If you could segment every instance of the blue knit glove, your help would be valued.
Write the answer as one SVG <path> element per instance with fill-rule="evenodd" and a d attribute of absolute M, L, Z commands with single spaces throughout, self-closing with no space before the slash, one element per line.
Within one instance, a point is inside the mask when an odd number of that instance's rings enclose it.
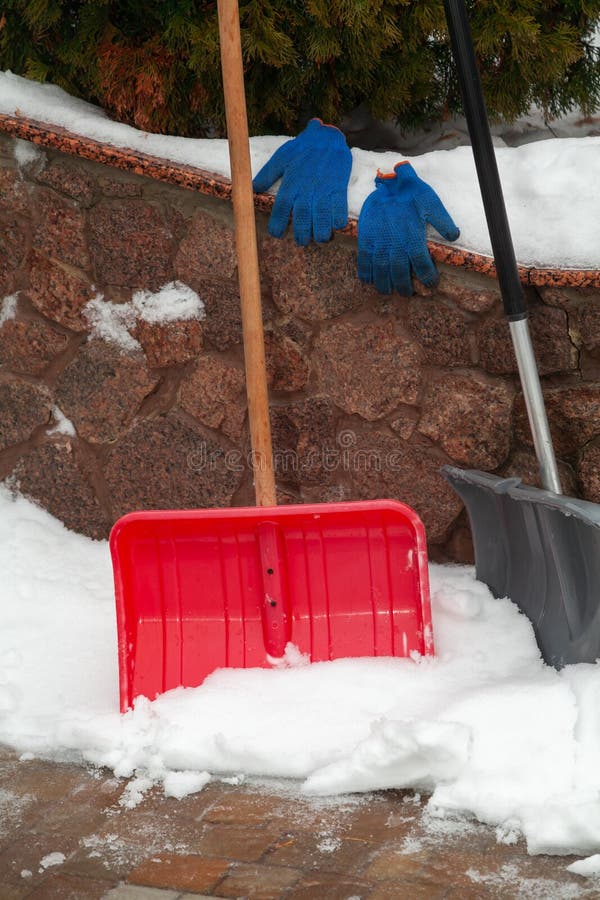
<path fill-rule="evenodd" d="M 389 295 L 395 288 L 403 297 L 412 295 L 411 267 L 419 280 L 425 285 L 437 284 L 439 275 L 427 248 L 426 235 L 426 223 L 430 223 L 446 240 L 456 240 L 460 232 L 434 190 L 418 177 L 410 163 L 404 162 L 396 165 L 392 174 L 382 175 L 379 171 L 375 180 L 376 190 L 369 195 L 362 206 L 358 223 L 358 276 L 363 283 L 373 283 L 379 292 Z"/>
<path fill-rule="evenodd" d="M 255 192 L 264 192 L 281 177 L 281 184 L 275 199 L 268 227 L 270 235 L 280 238 L 284 236 L 291 214 L 293 218 L 293 232 L 296 243 L 302 246 L 309 245 L 312 236 L 318 244 L 331 240 L 333 230 L 342 228 L 348 223 L 347 190 L 352 164 L 352 158 L 343 133 L 333 126 L 325 125 L 318 119 L 312 119 L 301 134 L 282 145 L 262 168 L 252 182 Z"/>

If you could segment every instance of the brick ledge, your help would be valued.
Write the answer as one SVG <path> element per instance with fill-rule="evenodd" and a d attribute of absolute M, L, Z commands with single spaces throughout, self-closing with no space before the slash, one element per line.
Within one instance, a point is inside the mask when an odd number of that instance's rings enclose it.
<path fill-rule="evenodd" d="M 123 149 L 78 135 L 63 128 L 26 118 L 0 114 L 0 132 L 43 146 L 144 176 L 226 200 L 231 200 L 231 183 L 228 178 L 185 164 L 172 162 L 137 151 Z M 600 288 L 600 270 L 582 270 L 527 267 L 520 266 L 519 272 L 522 283 L 538 286 L 555 287 Z M 438 262 L 495 277 L 496 272 L 493 258 L 430 240 L 429 247 L 432 257 Z M 256 194 L 255 207 L 263 212 L 270 212 L 273 202 L 272 195 Z M 356 238 L 357 222 L 353 218 L 342 232 Z"/>

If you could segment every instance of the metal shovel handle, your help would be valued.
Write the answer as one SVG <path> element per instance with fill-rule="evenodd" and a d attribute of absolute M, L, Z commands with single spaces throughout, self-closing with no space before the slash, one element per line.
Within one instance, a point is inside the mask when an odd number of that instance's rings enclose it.
<path fill-rule="evenodd" d="M 260 279 L 245 94 L 238 4 L 237 0 L 218 0 L 218 12 L 222 69 L 228 140 L 230 157 L 235 234 L 241 307 L 247 395 L 256 502 L 257 506 L 275 506 L 276 494 L 270 426 Z"/>
<path fill-rule="evenodd" d="M 528 324 L 528 314 L 523 290 L 520 281 L 484 99 L 464 0 L 444 0 L 445 11 L 474 158 L 502 296 L 505 314 L 508 320 L 543 487 L 555 493 L 561 494 L 561 486 Z"/>

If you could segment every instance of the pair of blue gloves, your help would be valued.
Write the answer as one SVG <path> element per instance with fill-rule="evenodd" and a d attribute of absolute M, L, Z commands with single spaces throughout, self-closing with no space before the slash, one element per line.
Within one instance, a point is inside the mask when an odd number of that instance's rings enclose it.
<path fill-rule="evenodd" d="M 426 224 L 430 223 L 446 240 L 457 240 L 459 231 L 436 193 L 417 176 L 409 162 L 397 163 L 391 174 L 377 173 L 375 191 L 366 198 L 360 213 L 358 227 L 358 276 L 363 283 L 373 283 L 379 292 L 389 295 L 395 288 L 403 297 L 413 294 L 411 269 L 424 285 L 437 284 L 439 275 L 427 249 Z M 292 215 L 295 242 L 304 247 L 313 239 L 318 243 L 330 241 L 334 230 L 344 228 L 348 221 L 347 191 L 352 165 L 352 157 L 343 134 L 336 128 L 313 118 L 299 136 L 283 144 L 266 163 L 253 180 L 254 191 L 264 192 L 281 178 L 281 185 L 275 199 L 269 223 L 269 234 L 282 238 Z"/>

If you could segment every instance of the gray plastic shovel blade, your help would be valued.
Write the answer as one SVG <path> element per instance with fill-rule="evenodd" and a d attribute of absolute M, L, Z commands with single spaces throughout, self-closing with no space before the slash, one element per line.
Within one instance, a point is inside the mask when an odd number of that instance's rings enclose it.
<path fill-rule="evenodd" d="M 487 584 L 495 597 L 509 597 L 531 621 L 544 661 L 557 668 L 569 664 L 582 662 L 593 663 L 600 657 L 600 505 L 525 485 L 517 478 L 504 478 L 478 471 L 445 466 L 441 471 L 466 505 L 473 536 L 477 578 Z"/>

